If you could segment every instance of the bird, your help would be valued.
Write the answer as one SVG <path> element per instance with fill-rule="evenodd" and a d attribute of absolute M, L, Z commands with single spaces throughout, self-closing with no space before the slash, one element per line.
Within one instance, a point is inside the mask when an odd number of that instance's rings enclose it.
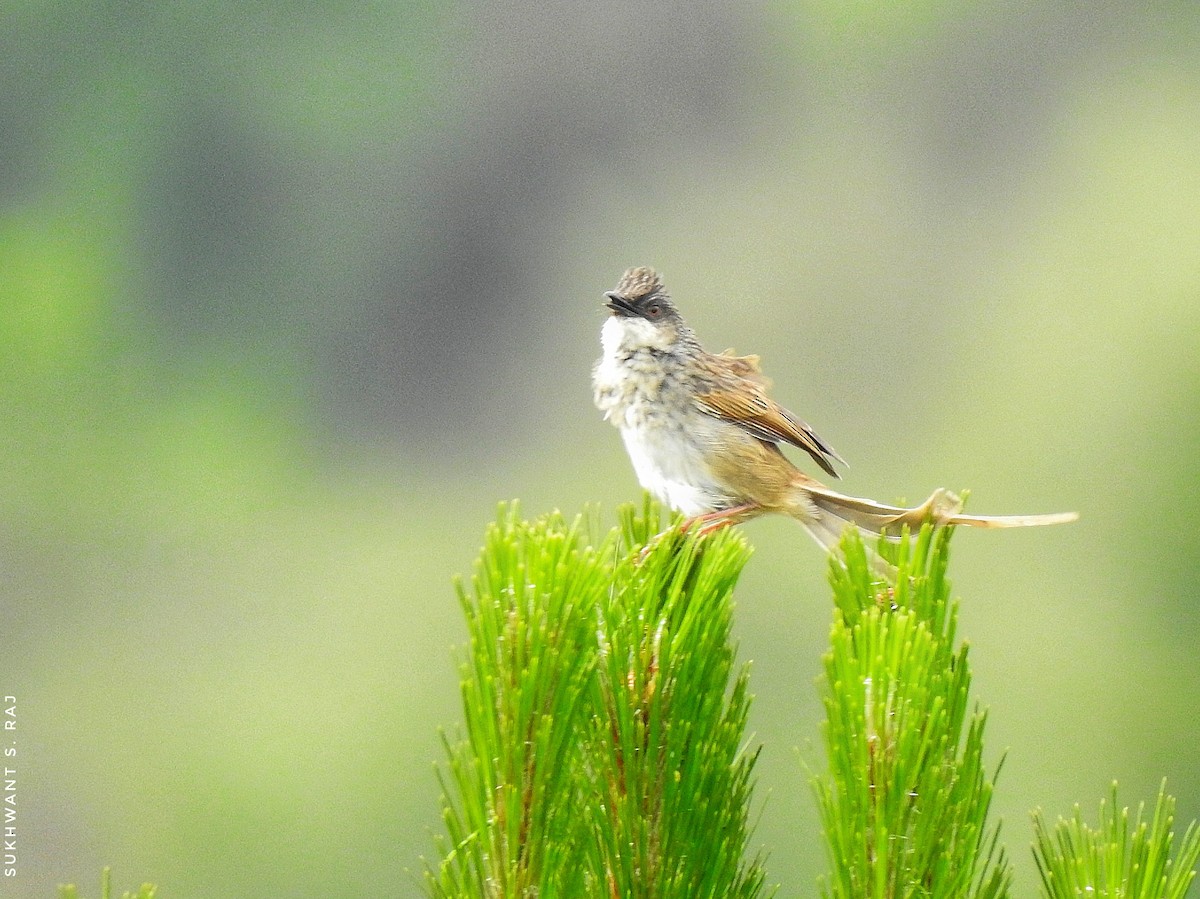
<path fill-rule="evenodd" d="M 602 354 L 592 371 L 593 400 L 603 417 L 618 429 L 640 485 L 666 505 L 686 516 L 683 528 L 699 527 L 701 535 L 772 512 L 796 519 L 826 550 L 836 553 L 845 527 L 896 540 L 906 527 L 915 534 L 923 524 L 1002 528 L 1050 525 L 1077 520 L 1075 512 L 1030 515 L 980 516 L 962 514 L 962 500 L 949 490 L 936 489 L 925 502 L 913 507 L 894 506 L 840 493 L 801 471 L 782 451 L 782 445 L 804 450 L 824 473 L 838 479 L 837 465 L 847 466 L 842 457 L 805 422 L 771 398 L 758 356 L 707 352 L 682 317 L 657 271 L 644 265 L 626 270 L 615 289 L 604 294 L 609 315 L 601 329 Z"/>

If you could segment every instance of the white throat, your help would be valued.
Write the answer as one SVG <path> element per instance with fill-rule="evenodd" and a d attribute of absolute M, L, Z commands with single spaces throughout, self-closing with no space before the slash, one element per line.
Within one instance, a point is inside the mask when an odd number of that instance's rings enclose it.
<path fill-rule="evenodd" d="M 676 335 L 673 328 L 658 327 L 639 317 L 612 315 L 604 323 L 601 334 L 601 345 L 606 358 L 615 358 L 642 349 L 668 350 L 675 341 Z"/>

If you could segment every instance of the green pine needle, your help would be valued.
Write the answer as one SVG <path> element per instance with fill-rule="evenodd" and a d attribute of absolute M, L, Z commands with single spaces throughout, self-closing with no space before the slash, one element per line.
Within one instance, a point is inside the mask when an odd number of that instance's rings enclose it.
<path fill-rule="evenodd" d="M 155 899 L 156 893 L 156 888 L 153 884 L 143 883 L 137 892 L 123 891 L 120 899 Z M 101 899 L 112 899 L 111 870 L 108 866 L 101 870 Z M 58 886 L 60 899 L 79 899 L 78 888 L 73 884 Z"/>
<path fill-rule="evenodd" d="M 967 648 L 954 648 L 957 607 L 951 600 L 945 575 L 951 530 L 925 527 L 912 542 L 905 535 L 893 549 L 897 573 L 895 586 L 874 579 L 862 540 L 851 530 L 842 541 L 843 560 L 831 559 L 830 572 L 836 607 L 829 654 L 825 657 L 825 735 L 830 771 L 814 781 L 833 869 L 825 894 L 840 899 L 919 897 L 1006 896 L 1010 877 L 1003 852 L 997 848 L 997 831 L 985 825 L 993 788 L 981 760 L 985 714 L 970 711 Z"/>
<path fill-rule="evenodd" d="M 467 737 L 458 743 L 444 738 L 450 765 L 440 776 L 445 794 L 442 814 L 449 838 L 440 842 L 442 864 L 427 871 L 426 884 L 435 896 L 547 896 L 559 894 L 576 863 L 569 858 L 570 802 L 579 789 L 578 742 L 582 716 L 589 715 L 596 660 L 595 631 L 596 607 L 609 588 L 606 559 L 612 548 L 585 545 L 581 518 L 569 523 L 556 514 L 529 523 L 520 518 L 515 503 L 489 528 L 469 594 L 460 582 L 457 587 L 470 635 L 469 651 L 460 668 Z"/>
<path fill-rule="evenodd" d="M 581 517 L 570 523 L 557 514 L 525 522 L 514 507 L 504 508 L 488 532 L 470 592 L 458 587 L 471 641 L 461 668 L 466 734 L 462 740 L 444 740 L 449 762 L 441 775 L 446 836 L 439 841 L 440 861 L 426 870 L 426 885 L 432 896 L 497 897 L 756 897 L 762 894 L 763 872 L 758 858 L 746 861 L 752 768 L 757 754 L 743 745 L 749 701 L 745 668 L 736 670 L 730 636 L 733 587 L 749 554 L 743 539 L 731 532 L 700 539 L 664 527 L 659 507 L 647 499 L 640 511 L 622 510 L 620 527 L 600 540 L 590 539 Z"/>
<path fill-rule="evenodd" d="M 1051 829 L 1039 810 L 1033 813 L 1035 835 L 1034 852 L 1042 882 L 1044 895 L 1050 899 L 1065 899 L 1084 896 L 1100 899 L 1182 899 L 1195 875 L 1195 867 L 1200 857 L 1200 831 L 1194 821 L 1187 829 L 1175 855 L 1171 858 L 1175 799 L 1165 792 L 1165 780 L 1160 787 L 1152 818 L 1144 821 L 1144 803 L 1139 805 L 1131 827 L 1129 808 L 1118 810 L 1117 785 L 1113 783 L 1110 798 L 1101 802 L 1099 827 L 1093 828 L 1084 823 L 1080 808 L 1076 806 L 1071 820 L 1061 820 Z"/>
<path fill-rule="evenodd" d="M 764 874 L 758 859 L 744 864 L 752 769 L 758 754 L 742 745 L 749 704 L 746 668 L 736 669 L 730 637 L 733 587 L 749 553 L 744 541 L 730 530 L 700 540 L 671 530 L 653 542 L 643 558 L 639 548 L 662 528 L 657 508 L 647 504 L 640 517 L 625 509 L 621 529 L 634 550 L 613 570 L 613 592 L 601 615 L 598 680 L 600 707 L 587 748 L 587 766 L 596 772 L 595 787 L 602 801 L 595 804 L 592 855 L 607 884 L 607 893 L 618 896 L 751 897 L 761 894 Z"/>
<path fill-rule="evenodd" d="M 513 504 L 490 526 L 469 589 L 457 584 L 470 638 L 460 669 L 465 728 L 461 738 L 443 737 L 448 763 L 439 771 L 445 831 L 425 878 L 430 896 L 510 899 L 758 897 L 766 894 L 762 856 L 749 854 L 751 796 L 757 749 L 747 745 L 748 675 L 731 642 L 732 592 L 750 551 L 733 529 L 698 538 L 665 523 L 659 506 L 647 497 L 639 509 L 622 508 L 618 528 L 598 538 L 594 515 L 569 521 L 557 514 L 526 522 Z M 833 899 L 1007 899 L 1012 876 L 995 827 L 986 822 L 994 785 L 982 759 L 986 715 L 972 707 L 967 646 L 956 643 L 957 610 L 946 575 L 952 528 L 927 528 L 880 548 L 897 568 L 894 583 L 877 580 L 862 539 L 850 530 L 829 565 L 835 608 L 823 685 L 828 773 L 813 778 L 832 869 L 822 892 Z M 1139 899 L 1183 899 L 1200 855 L 1200 829 L 1190 825 L 1172 859 L 1173 800 L 1162 791 L 1150 821 L 1117 809 L 1115 790 L 1094 831 L 1076 817 L 1051 829 L 1035 814 L 1035 853 L 1048 899 L 1087 896 Z"/>

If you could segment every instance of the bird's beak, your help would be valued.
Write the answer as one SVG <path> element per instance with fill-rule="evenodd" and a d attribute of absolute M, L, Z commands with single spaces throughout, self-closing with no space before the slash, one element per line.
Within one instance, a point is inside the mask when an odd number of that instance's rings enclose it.
<path fill-rule="evenodd" d="M 631 303 L 615 291 L 610 291 L 605 293 L 605 297 L 610 301 L 604 305 L 615 315 L 632 316 L 637 314 Z"/>

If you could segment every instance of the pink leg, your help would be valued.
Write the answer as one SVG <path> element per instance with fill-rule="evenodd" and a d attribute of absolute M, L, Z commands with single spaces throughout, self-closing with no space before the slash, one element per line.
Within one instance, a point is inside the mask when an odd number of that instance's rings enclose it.
<path fill-rule="evenodd" d="M 753 517 L 761 512 L 761 507 L 754 503 L 748 503 L 696 516 L 685 521 L 681 526 L 681 532 L 686 532 L 696 525 L 700 525 L 699 535 L 703 536 L 724 527 L 735 524 Z"/>
<path fill-rule="evenodd" d="M 716 530 L 754 517 L 762 512 L 762 507 L 753 503 L 749 503 L 696 516 L 685 520 L 680 526 L 680 532 L 685 533 L 694 526 L 700 525 L 699 536 L 704 536 Z M 639 561 L 643 561 L 664 534 L 659 534 L 648 542 L 642 549 L 639 555 Z"/>

